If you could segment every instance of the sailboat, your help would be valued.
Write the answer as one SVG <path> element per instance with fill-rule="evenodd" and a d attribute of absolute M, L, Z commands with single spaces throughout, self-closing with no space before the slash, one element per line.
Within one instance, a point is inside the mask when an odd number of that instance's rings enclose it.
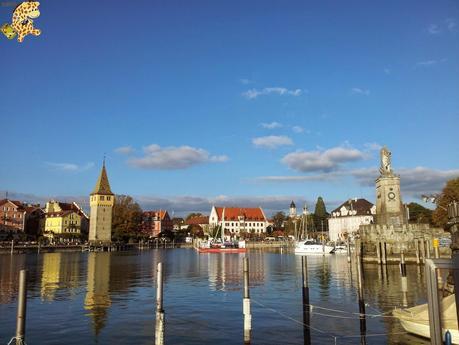
<path fill-rule="evenodd" d="M 409 333 L 417 335 L 426 338 L 430 338 L 430 331 L 428 309 L 428 303 L 405 309 L 395 309 L 392 314 L 399 319 L 403 328 Z M 452 344 L 459 344 L 459 336 L 455 298 L 454 294 L 443 299 L 441 303 L 442 317 L 442 325 L 443 339 L 447 329 L 451 333 L 452 339 Z"/>
<path fill-rule="evenodd" d="M 308 211 L 306 203 L 303 209 L 303 213 L 301 218 L 300 229 L 298 236 L 299 240 L 296 241 L 294 252 L 299 255 L 320 254 L 330 254 L 334 252 L 335 248 L 324 243 L 321 243 L 315 240 L 308 238 Z M 296 236 L 296 230 L 295 233 Z"/>
<path fill-rule="evenodd" d="M 220 238 L 217 237 L 218 233 L 216 234 L 215 238 L 211 238 L 204 241 L 202 240 L 197 242 L 196 250 L 200 253 L 245 253 L 247 250 L 245 245 L 245 241 L 241 240 L 234 242 L 225 242 L 224 231 L 223 227 L 220 227 Z"/>

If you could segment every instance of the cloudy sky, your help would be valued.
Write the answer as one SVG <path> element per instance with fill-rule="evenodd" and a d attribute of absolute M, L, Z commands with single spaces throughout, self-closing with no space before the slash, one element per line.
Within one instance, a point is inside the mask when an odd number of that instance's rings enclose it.
<path fill-rule="evenodd" d="M 263 1 L 168 1 L 104 2 L 41 1 L 41 15 L 34 24 L 44 32 L 38 37 L 27 37 L 22 44 L 0 37 L 3 66 L 0 99 L 1 147 L 0 191 L 28 200 L 59 196 L 66 199 L 83 198 L 92 190 L 105 153 L 110 181 L 114 193 L 134 195 L 146 208 L 166 208 L 177 213 L 208 209 L 211 204 L 263 205 L 269 210 L 286 209 L 291 199 L 300 203 L 313 201 L 321 194 L 330 208 L 351 197 L 364 197 L 374 203 L 374 179 L 378 176 L 379 148 L 386 144 L 392 152 L 394 169 L 401 175 L 404 201 L 416 200 L 420 194 L 439 191 L 447 179 L 459 176 L 459 141 L 456 136 L 459 120 L 459 6 L 457 1 Z M 13 7 L 0 6 L 0 23 L 9 21 Z M 63 15 L 71 6 L 73 15 Z"/>

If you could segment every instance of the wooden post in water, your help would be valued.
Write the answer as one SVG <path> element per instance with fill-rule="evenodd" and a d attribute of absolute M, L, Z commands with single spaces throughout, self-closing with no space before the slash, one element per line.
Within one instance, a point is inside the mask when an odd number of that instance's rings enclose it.
<path fill-rule="evenodd" d="M 420 252 L 421 256 L 420 260 L 424 265 L 425 261 L 425 244 L 424 239 L 421 239 L 420 242 Z"/>
<path fill-rule="evenodd" d="M 243 261 L 243 305 L 244 327 L 244 344 L 250 344 L 251 336 L 251 314 L 250 305 L 249 282 L 249 265 L 248 258 L 244 256 Z"/>
<path fill-rule="evenodd" d="M 11 243 L 11 254 L 15 253 L 14 252 L 14 240 L 12 240 Z"/>
<path fill-rule="evenodd" d="M 401 275 L 402 277 L 406 277 L 406 267 L 404 251 L 402 250 L 401 249 L 400 258 L 400 269 Z"/>
<path fill-rule="evenodd" d="M 364 299 L 363 280 L 364 282 L 363 273 L 363 267 L 362 265 L 360 256 L 357 256 L 357 272 L 358 286 L 359 308 L 359 312 L 361 341 L 360 343 L 361 345 L 365 345 L 366 343 L 366 329 L 365 304 Z"/>
<path fill-rule="evenodd" d="M 351 261 L 351 254 L 350 243 L 350 239 L 348 236 L 347 241 L 347 260 L 349 264 Z"/>
<path fill-rule="evenodd" d="M 164 321 L 163 298 L 163 269 L 162 262 L 157 263 L 156 292 L 156 316 L 155 339 L 155 345 L 164 345 Z"/>
<path fill-rule="evenodd" d="M 419 240 L 417 239 L 415 239 L 415 243 L 416 259 L 416 264 L 418 265 L 420 264 L 420 260 L 419 245 Z"/>
<path fill-rule="evenodd" d="M 387 264 L 386 247 L 386 243 L 385 241 L 381 241 L 381 250 L 382 264 L 385 265 Z"/>
<path fill-rule="evenodd" d="M 27 271 L 23 269 L 20 271 L 19 282 L 18 305 L 17 315 L 16 338 L 16 345 L 23 345 L 25 342 L 25 331 L 26 315 L 27 293 Z"/>
<path fill-rule="evenodd" d="M 430 240 L 426 240 L 426 258 L 429 259 L 431 258 L 431 242 Z"/>
<path fill-rule="evenodd" d="M 376 250 L 377 258 L 377 262 L 380 266 L 381 262 L 381 242 L 378 240 L 376 244 Z"/>
<path fill-rule="evenodd" d="M 303 305 L 303 325 L 304 345 L 311 345 L 310 322 L 310 305 L 309 296 L 308 275 L 308 271 L 307 256 L 302 256 L 302 271 L 303 285 L 302 289 Z"/>

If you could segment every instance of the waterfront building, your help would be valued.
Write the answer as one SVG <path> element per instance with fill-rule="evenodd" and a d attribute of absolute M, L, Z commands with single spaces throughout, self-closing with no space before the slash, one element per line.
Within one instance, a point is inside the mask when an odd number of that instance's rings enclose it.
<path fill-rule="evenodd" d="M 89 240 L 90 243 L 101 245 L 105 245 L 110 244 L 111 240 L 112 218 L 112 213 L 115 200 L 115 197 L 111 190 L 105 166 L 105 159 L 100 174 L 95 187 L 90 195 L 90 217 Z"/>
<path fill-rule="evenodd" d="M 53 200 L 47 202 L 44 210 L 45 214 L 44 236 L 51 239 L 58 237 L 80 237 L 82 233 L 87 233 L 88 221 L 88 217 L 80 206 L 76 203 L 66 203 Z"/>
<path fill-rule="evenodd" d="M 158 237 L 160 233 L 166 232 L 173 231 L 173 223 L 167 211 L 165 210 L 154 210 L 152 211 L 146 211 L 142 213 L 141 231 L 145 234 L 152 238 Z"/>
<path fill-rule="evenodd" d="M 376 212 L 376 206 L 365 199 L 361 198 L 356 198 L 348 200 L 332 211 L 328 220 L 329 236 L 330 240 L 334 241 L 345 240 L 347 236 L 353 236 L 354 233 L 358 232 L 360 225 L 369 224 L 373 223 Z"/>
<path fill-rule="evenodd" d="M 17 234 L 25 234 L 35 236 L 40 233 L 40 227 L 43 216 L 43 212 L 40 208 L 40 205 L 25 204 L 20 201 L 7 199 L 0 200 L 0 232 L 3 233 L 1 237 L 5 237 L 4 235 L 10 232 Z"/>
<path fill-rule="evenodd" d="M 231 234 L 239 234 L 242 232 L 261 233 L 265 233 L 270 224 L 261 207 L 256 208 L 236 207 L 219 207 L 213 206 L 209 218 L 209 226 L 212 227 L 221 226 L 223 229 Z"/>
<path fill-rule="evenodd" d="M 187 229 L 191 226 L 198 226 L 205 232 L 203 233 L 207 233 L 209 229 L 209 216 L 194 216 L 196 217 L 192 217 L 185 221 L 185 229 Z"/>

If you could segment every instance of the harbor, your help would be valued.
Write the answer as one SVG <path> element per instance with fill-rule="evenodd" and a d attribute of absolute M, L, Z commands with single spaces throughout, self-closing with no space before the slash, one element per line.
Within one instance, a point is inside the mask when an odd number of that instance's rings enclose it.
<path fill-rule="evenodd" d="M 7 343 L 14 334 L 15 327 L 19 272 L 23 267 L 28 269 L 28 292 L 26 334 L 27 343 L 40 344 L 61 344 L 64 337 L 67 344 L 125 343 L 154 344 L 155 332 L 156 267 L 158 262 L 163 262 L 164 280 L 165 344 L 241 344 L 243 337 L 242 297 L 243 293 L 243 254 L 199 254 L 194 249 L 177 249 L 153 249 L 141 251 L 113 252 L 21 254 L 0 256 L 0 279 L 2 290 L 0 309 L 0 343 Z M 364 329 L 359 312 L 359 280 L 354 258 L 349 265 L 346 255 L 324 255 L 308 256 L 308 281 L 310 304 L 310 335 L 312 344 L 430 344 L 427 340 L 407 334 L 391 313 L 395 307 L 412 306 L 426 302 L 426 286 L 423 268 L 415 265 L 406 265 L 406 291 L 403 292 L 399 267 L 395 265 L 364 264 L 362 291 L 365 308 Z M 248 250 L 252 323 L 251 344 L 305 344 L 302 302 L 302 257 L 290 251 L 281 253 L 279 249 Z"/>

